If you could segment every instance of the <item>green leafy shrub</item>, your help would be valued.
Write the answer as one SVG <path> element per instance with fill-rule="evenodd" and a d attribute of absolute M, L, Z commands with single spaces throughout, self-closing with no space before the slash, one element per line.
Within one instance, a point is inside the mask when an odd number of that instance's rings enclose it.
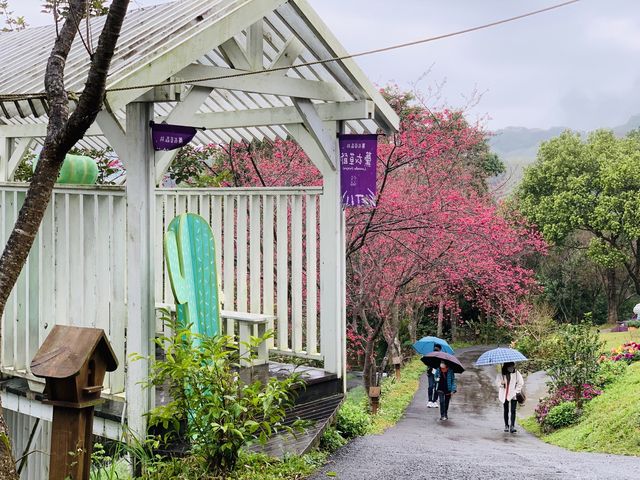
<path fill-rule="evenodd" d="M 236 464 L 241 448 L 255 441 L 264 442 L 273 434 L 293 429 L 284 425 L 285 410 L 294 404 L 295 388 L 300 382 L 299 376 L 294 375 L 282 380 L 271 378 L 265 383 L 258 381 L 247 383 L 240 379 L 240 356 L 237 344 L 228 336 L 206 337 L 192 333 L 189 329 L 174 324 L 172 329 L 176 334 L 171 337 L 161 337 L 156 342 L 165 350 L 165 359 L 161 361 L 150 360 L 152 364 L 149 385 L 168 387 L 170 402 L 154 409 L 149 415 L 150 428 L 161 428 L 168 432 L 162 435 L 163 441 L 180 441 L 188 443 L 188 453 L 198 460 L 207 471 L 224 477 Z M 251 340 L 250 352 L 266 337 Z M 246 361 L 254 356 L 250 353 Z"/>
<path fill-rule="evenodd" d="M 624 375 L 627 369 L 628 364 L 624 362 L 608 361 L 602 361 L 599 365 L 599 369 L 596 375 L 595 381 L 595 385 L 602 388 L 612 383 Z"/>
<path fill-rule="evenodd" d="M 347 440 L 333 427 L 328 427 L 324 432 L 321 438 L 320 443 L 320 448 L 325 451 L 333 453 L 334 452 L 346 444 Z"/>
<path fill-rule="evenodd" d="M 551 342 L 552 347 L 550 356 L 547 360 L 546 370 L 551 379 L 552 385 L 556 388 L 563 386 L 570 386 L 574 389 L 579 409 L 582 404 L 582 390 L 584 384 L 593 384 L 599 370 L 599 362 L 603 345 L 597 332 L 593 330 L 587 321 L 576 325 L 569 324 L 561 326 Z"/>
<path fill-rule="evenodd" d="M 346 402 L 339 408 L 337 415 L 336 429 L 343 437 L 348 439 L 367 434 L 371 424 L 371 419 L 364 406 L 365 405 Z"/>
<path fill-rule="evenodd" d="M 552 408 L 547 415 L 542 426 L 549 430 L 553 430 L 565 427 L 576 423 L 579 417 L 575 402 L 564 402 Z"/>
<path fill-rule="evenodd" d="M 553 310 L 546 304 L 535 305 L 530 315 L 529 321 L 519 324 L 514 327 L 512 337 L 513 337 L 512 346 L 531 360 L 519 366 L 520 369 L 525 372 L 532 372 L 542 369 L 546 363 L 553 355 L 553 337 L 558 328 L 558 325 L 553 318 Z"/>
<path fill-rule="evenodd" d="M 627 327 L 640 328 L 640 320 L 630 320 L 626 322 Z"/>

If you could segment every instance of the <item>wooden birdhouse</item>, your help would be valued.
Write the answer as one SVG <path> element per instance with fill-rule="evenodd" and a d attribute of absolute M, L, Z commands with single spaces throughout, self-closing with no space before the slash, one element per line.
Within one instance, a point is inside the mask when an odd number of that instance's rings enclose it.
<path fill-rule="evenodd" d="M 89 480 L 90 476 L 94 406 L 101 402 L 101 394 L 105 373 L 116 369 L 118 364 L 117 359 L 105 334 L 102 329 L 57 325 L 56 324 L 32 360 L 31 370 L 34 375 L 45 379 L 46 383 L 45 389 L 46 403 L 53 404 L 53 414 L 49 480 L 63 480 L 69 478 L 76 480 Z"/>
<path fill-rule="evenodd" d="M 31 365 L 31 371 L 35 376 L 44 378 L 46 382 L 45 393 L 48 403 L 61 406 L 81 408 L 99 403 L 105 374 L 108 371 L 114 371 L 117 367 L 118 361 L 105 334 L 102 329 L 56 325 L 46 339 L 33 359 Z"/>

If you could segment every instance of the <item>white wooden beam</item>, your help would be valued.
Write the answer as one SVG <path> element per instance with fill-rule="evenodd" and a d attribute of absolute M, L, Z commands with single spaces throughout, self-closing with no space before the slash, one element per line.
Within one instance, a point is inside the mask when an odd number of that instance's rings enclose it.
<path fill-rule="evenodd" d="M 16 138 L 23 137 L 29 137 L 36 138 L 40 137 L 44 138 L 46 136 L 47 124 L 45 123 L 39 123 L 37 124 L 27 124 L 5 125 L 0 125 L 0 137 L 12 137 Z M 85 136 L 95 136 L 103 134 L 95 123 L 90 127 Z"/>
<path fill-rule="evenodd" d="M 234 37 L 221 44 L 220 49 L 223 55 L 232 68 L 249 71 L 251 68 L 248 58 L 243 48 L 239 44 L 236 38 Z"/>
<path fill-rule="evenodd" d="M 8 180 L 12 180 L 16 171 L 28 150 L 32 146 L 33 142 L 33 138 L 20 138 L 15 142 L 15 146 L 12 152 L 7 165 L 7 176 Z"/>
<path fill-rule="evenodd" d="M 321 58 L 341 57 L 348 55 L 348 53 L 324 22 L 306 0 L 292 0 L 279 8 L 278 12 L 289 24 L 295 33 Z M 379 123 L 387 132 L 396 131 L 399 127 L 399 117 L 384 99 L 378 90 L 371 82 L 353 59 L 348 58 L 337 62 L 330 62 L 325 65 L 356 99 L 369 98 L 375 102 L 377 110 L 377 119 Z"/>
<path fill-rule="evenodd" d="M 166 122 L 172 124 L 185 124 L 193 126 L 200 126 L 199 124 L 193 125 L 192 122 L 195 114 L 210 95 L 212 89 L 207 87 L 193 86 L 182 102 L 178 103 L 166 118 Z M 159 184 L 179 150 L 173 150 L 158 154 L 156 162 L 156 184 Z"/>
<path fill-rule="evenodd" d="M 314 99 L 328 101 L 350 101 L 354 99 L 341 87 L 334 83 L 294 78 L 283 76 L 277 72 L 267 72 L 244 76 L 231 76 L 246 74 L 244 71 L 217 67 L 193 64 L 186 67 L 177 74 L 186 81 L 196 79 L 215 77 L 223 77 L 199 82 L 198 85 L 214 88 L 219 88 L 264 94 L 280 95 L 284 96 Z"/>
<path fill-rule="evenodd" d="M 112 148 L 119 158 L 124 158 L 127 153 L 127 142 L 125 133 L 119 121 L 115 118 L 113 114 L 105 110 L 101 110 L 97 115 L 96 122 Z"/>
<path fill-rule="evenodd" d="M 326 128 L 315 107 L 309 99 L 293 98 L 293 103 L 302 119 L 302 123 L 313 138 L 323 153 L 326 160 L 332 170 L 337 170 L 338 164 L 335 153 L 336 145 L 336 134 L 335 130 L 332 131 Z"/>
<path fill-rule="evenodd" d="M 264 69 L 263 61 L 264 49 L 263 43 L 264 39 L 264 34 L 263 19 L 260 20 L 251 25 L 247 30 L 247 56 L 252 71 L 259 71 Z"/>
<path fill-rule="evenodd" d="M 282 67 L 292 66 L 304 49 L 304 45 L 295 37 L 290 37 L 278 55 L 272 62 L 268 69 L 284 68 Z M 286 74 L 287 70 L 279 70 L 278 72 L 283 76 Z"/>
<path fill-rule="evenodd" d="M 44 421 L 51 422 L 53 414 L 53 405 L 45 404 L 40 401 L 2 390 L 0 392 L 3 408 L 20 414 L 39 419 Z M 118 441 L 122 440 L 122 430 L 120 422 L 105 419 L 98 416 L 94 416 L 93 421 L 93 434 Z"/>
<path fill-rule="evenodd" d="M 126 247 L 127 267 L 127 354 L 137 353 L 142 359 L 128 363 L 126 391 L 128 400 L 127 405 L 128 427 L 141 439 L 146 435 L 146 414 L 152 406 L 154 392 L 140 384 L 148 378 L 149 372 L 148 355 L 152 352 L 155 335 L 154 264 L 153 258 L 154 246 L 155 188 L 154 153 L 152 149 L 149 122 L 153 117 L 153 103 L 129 103 L 127 107 L 126 117 L 127 143 L 127 155 L 122 160 L 127 170 L 126 194 L 127 204 L 127 243 Z"/>
<path fill-rule="evenodd" d="M 273 108 L 240 110 L 231 112 L 221 112 L 196 114 L 192 119 L 193 125 L 211 129 L 220 129 L 279 125 L 302 124 L 303 120 L 296 107 L 275 107 Z M 372 118 L 374 111 L 374 104 L 370 101 L 355 101 L 351 102 L 325 103 L 314 106 L 318 115 L 322 121 L 363 120 Z"/>
<path fill-rule="evenodd" d="M 314 165 L 318 168 L 323 177 L 332 171 L 323 151 L 319 147 L 316 141 L 307 130 L 303 124 L 293 124 L 285 126 L 291 137 L 305 152 Z"/>
<path fill-rule="evenodd" d="M 140 62 L 133 64 L 128 71 L 118 72 L 118 81 L 108 85 L 108 88 L 125 87 L 134 87 L 138 85 L 156 84 L 159 79 L 164 79 L 177 75 L 180 70 L 198 59 L 227 40 L 261 19 L 289 0 L 253 0 L 242 2 L 239 6 L 228 10 L 223 15 L 217 15 L 213 12 L 220 7 L 217 1 L 209 4 L 210 10 L 203 17 L 196 32 L 184 38 L 178 39 L 168 48 L 159 52 L 156 56 L 146 57 Z M 107 100 L 113 111 L 118 110 L 144 93 L 148 88 L 111 92 L 107 94 Z"/>
<path fill-rule="evenodd" d="M 8 179 L 8 167 L 9 159 L 11 155 L 12 142 L 13 142 L 11 137 L 0 137 L 0 182 L 6 182 Z"/>

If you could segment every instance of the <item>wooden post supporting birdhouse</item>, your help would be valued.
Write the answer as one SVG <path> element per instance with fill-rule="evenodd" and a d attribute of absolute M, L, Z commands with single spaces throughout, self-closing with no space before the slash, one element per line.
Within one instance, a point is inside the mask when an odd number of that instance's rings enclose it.
<path fill-rule="evenodd" d="M 92 431 L 94 407 L 101 402 L 102 385 L 106 371 L 114 371 L 118 364 L 117 359 L 103 330 L 101 329 L 56 325 L 44 342 L 30 364 L 33 375 L 46 379 L 45 389 L 46 403 L 53 405 L 53 415 L 49 480 L 89 480 L 92 445 Z"/>
<path fill-rule="evenodd" d="M 371 407 L 371 414 L 376 415 L 379 407 L 379 403 L 381 392 L 381 387 L 377 386 L 370 386 L 369 389 L 369 395 Z"/>
<path fill-rule="evenodd" d="M 401 370 L 402 358 L 399 356 L 397 356 L 392 358 L 392 362 L 394 366 L 395 372 L 395 377 L 397 381 L 399 381 L 401 377 Z"/>

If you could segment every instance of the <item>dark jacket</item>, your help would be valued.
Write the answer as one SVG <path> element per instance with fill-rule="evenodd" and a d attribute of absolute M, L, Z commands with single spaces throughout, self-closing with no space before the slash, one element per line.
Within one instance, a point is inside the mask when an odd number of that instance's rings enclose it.
<path fill-rule="evenodd" d="M 457 387 L 455 377 L 453 370 L 450 367 L 447 372 L 447 386 L 449 393 L 454 393 L 457 391 Z M 437 386 L 440 378 L 441 373 L 442 373 L 440 369 L 437 369 L 434 375 L 434 379 Z"/>

